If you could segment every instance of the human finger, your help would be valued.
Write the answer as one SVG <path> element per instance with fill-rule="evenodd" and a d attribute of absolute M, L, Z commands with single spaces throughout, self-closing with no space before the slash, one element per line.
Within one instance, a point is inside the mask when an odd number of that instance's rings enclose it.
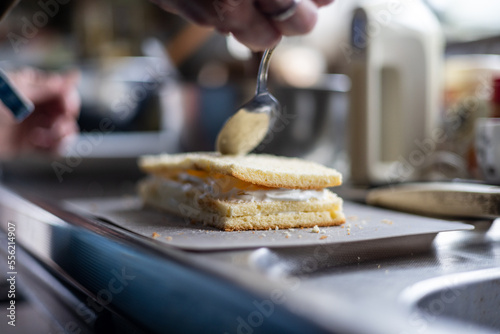
<path fill-rule="evenodd" d="M 31 98 L 35 106 L 35 113 L 42 114 L 49 116 L 55 117 L 60 114 L 64 114 L 76 119 L 80 110 L 80 98 L 76 86 L 79 79 L 79 73 L 75 72 L 71 72 L 63 74 L 41 74 L 33 83 Z M 42 79 L 45 84 L 41 85 Z"/>
<path fill-rule="evenodd" d="M 253 1 L 244 0 L 237 2 L 231 10 L 227 10 L 220 16 L 220 20 L 214 21 L 216 29 L 223 33 L 232 33 L 234 37 L 254 51 L 260 51 L 273 46 L 278 43 L 282 35 L 272 22 L 268 20 L 256 6 Z"/>
<path fill-rule="evenodd" d="M 40 71 L 36 71 L 36 75 L 32 76 L 31 89 L 32 99 L 34 103 L 39 102 L 43 102 L 52 99 L 64 96 L 75 89 L 80 76 L 78 71 L 72 71 L 65 73 L 49 73 Z"/>
<path fill-rule="evenodd" d="M 318 8 L 316 4 L 310 0 L 272 0 L 274 1 L 257 0 L 256 5 L 264 16 L 278 29 L 281 34 L 289 36 L 304 34 L 310 32 L 317 22 L 317 12 Z"/>
<path fill-rule="evenodd" d="M 78 117 L 80 110 L 81 105 L 81 101 L 80 96 L 75 86 L 70 86 L 65 93 L 61 96 L 62 113 L 74 119 Z M 74 80 L 69 78 L 68 80 Z"/>
<path fill-rule="evenodd" d="M 330 4 L 334 2 L 334 0 L 313 0 L 314 3 L 319 7 L 325 6 Z"/>
<path fill-rule="evenodd" d="M 48 127 L 38 126 L 31 128 L 27 134 L 27 138 L 31 149 L 47 151 L 56 151 L 63 140 L 69 136 L 78 132 L 78 127 L 74 121 L 69 117 L 61 115 L 60 117 L 56 118 L 52 124 Z"/>

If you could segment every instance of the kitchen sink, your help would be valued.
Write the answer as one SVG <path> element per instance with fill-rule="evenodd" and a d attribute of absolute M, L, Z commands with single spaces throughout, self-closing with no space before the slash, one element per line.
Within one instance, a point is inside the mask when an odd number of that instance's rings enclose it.
<path fill-rule="evenodd" d="M 429 279 L 415 284 L 403 293 L 404 298 L 416 301 L 414 305 L 420 316 L 420 321 L 435 321 L 440 319 L 462 323 L 468 328 L 481 327 L 485 330 L 491 330 L 498 333 L 500 329 L 500 268 L 492 268 L 482 270 L 460 273 Z"/>

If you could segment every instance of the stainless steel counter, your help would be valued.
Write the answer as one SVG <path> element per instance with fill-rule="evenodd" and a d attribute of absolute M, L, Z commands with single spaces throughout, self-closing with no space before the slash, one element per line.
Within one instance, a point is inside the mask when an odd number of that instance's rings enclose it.
<path fill-rule="evenodd" d="M 79 321 L 94 330 L 93 321 L 104 311 L 114 315 L 117 322 L 130 322 L 129 332 L 190 332 L 255 333 L 279 332 L 296 333 L 334 332 L 343 333 L 499 333 L 500 326 L 500 222 L 470 222 L 477 228 L 468 231 L 440 233 L 424 247 L 416 247 L 415 251 L 401 252 L 393 248 L 370 253 L 370 248 L 348 247 L 344 248 L 312 245 L 305 247 L 265 247 L 211 251 L 189 251 L 131 232 L 106 221 L 68 211 L 61 204 L 62 196 L 41 196 L 41 187 L 35 197 L 26 191 L 29 187 L 18 187 L 22 196 L 2 186 L 0 190 L 0 225 L 5 232 L 7 222 L 16 222 L 18 244 L 58 280 L 81 297 L 80 303 L 72 304 Z M 1 252 L 7 249 L 2 239 Z"/>

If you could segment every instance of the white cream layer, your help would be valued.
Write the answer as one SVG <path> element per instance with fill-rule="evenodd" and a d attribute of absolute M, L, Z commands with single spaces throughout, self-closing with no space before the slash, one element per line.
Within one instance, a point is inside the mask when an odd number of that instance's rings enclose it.
<path fill-rule="evenodd" d="M 179 191 L 186 192 L 195 191 L 199 197 L 209 196 L 215 199 L 241 201 L 306 201 L 312 199 L 324 200 L 327 196 L 327 189 L 317 190 L 287 189 L 283 188 L 263 189 L 260 187 L 250 184 L 246 188 L 230 187 L 224 180 L 216 179 L 209 177 L 199 177 L 186 173 L 180 173 L 177 180 L 167 179 L 159 177 L 155 178 L 159 185 L 164 184 Z"/>

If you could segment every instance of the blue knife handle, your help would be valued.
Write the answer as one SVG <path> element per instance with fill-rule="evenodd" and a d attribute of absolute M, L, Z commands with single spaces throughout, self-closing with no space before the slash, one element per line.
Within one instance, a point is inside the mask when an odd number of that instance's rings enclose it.
<path fill-rule="evenodd" d="M 12 85 L 6 74 L 0 69 L 0 99 L 7 108 L 11 111 L 18 122 L 22 121 L 31 114 L 34 109 L 34 105 L 28 100 L 22 97 L 16 89 Z"/>

